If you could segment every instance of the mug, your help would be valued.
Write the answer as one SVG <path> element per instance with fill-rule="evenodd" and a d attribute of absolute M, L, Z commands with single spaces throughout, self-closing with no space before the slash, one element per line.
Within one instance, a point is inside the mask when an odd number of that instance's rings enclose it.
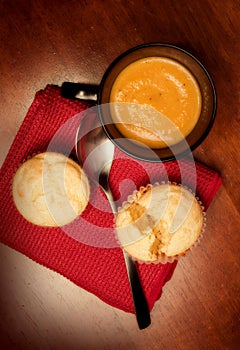
<path fill-rule="evenodd" d="M 144 161 L 155 162 L 163 162 L 177 159 L 192 151 L 201 144 L 208 134 L 213 124 L 216 113 L 217 101 L 216 92 L 212 78 L 202 63 L 190 53 L 183 49 L 173 45 L 160 43 L 149 43 L 134 47 L 117 57 L 109 66 L 104 74 L 99 86 L 65 82 L 62 86 L 62 96 L 68 98 L 76 98 L 97 103 L 98 116 L 104 132 L 118 148 L 130 156 Z M 124 134 L 118 123 L 113 117 L 113 113 L 111 95 L 116 80 L 122 72 L 136 62 L 143 60 L 147 61 L 151 58 L 154 58 L 166 60 L 170 62 L 174 62 L 191 74 L 199 89 L 201 100 L 201 106 L 198 118 L 194 127 L 187 135 L 182 135 L 181 139 L 179 138 L 176 143 L 169 144 L 159 147 L 152 147 L 139 140 Z M 131 114 L 131 107 L 126 111 Z"/>

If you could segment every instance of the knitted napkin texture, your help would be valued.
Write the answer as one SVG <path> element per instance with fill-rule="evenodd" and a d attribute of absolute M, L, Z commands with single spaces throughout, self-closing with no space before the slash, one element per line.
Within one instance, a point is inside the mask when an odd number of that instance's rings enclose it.
<path fill-rule="evenodd" d="M 104 194 L 96 184 L 91 183 L 91 196 L 89 204 L 81 216 L 72 223 L 61 228 L 41 227 L 31 224 L 20 215 L 14 204 L 11 190 L 13 177 L 20 164 L 33 155 L 48 150 L 69 154 L 74 158 L 75 154 L 74 147 L 75 139 L 79 123 L 85 111 L 91 107 L 88 103 L 61 98 L 60 87 L 48 85 L 45 89 L 37 92 L 33 102 L 14 140 L 0 171 L 0 241 L 6 245 L 22 253 L 36 262 L 61 274 L 80 287 L 92 293 L 105 302 L 112 306 L 128 312 L 134 313 L 134 308 L 122 250 L 117 244 L 113 227 L 114 219 Z M 221 178 L 218 173 L 202 164 L 185 159 L 163 163 L 150 163 L 136 160 L 115 149 L 115 157 L 110 176 L 110 183 L 113 194 L 119 205 L 136 189 L 149 183 L 168 181 L 182 183 L 191 189 L 193 188 L 206 210 L 213 199 L 221 183 Z M 176 262 L 165 264 L 137 264 L 140 277 L 150 310 L 161 295 L 164 284 L 170 280 L 176 266 Z"/>

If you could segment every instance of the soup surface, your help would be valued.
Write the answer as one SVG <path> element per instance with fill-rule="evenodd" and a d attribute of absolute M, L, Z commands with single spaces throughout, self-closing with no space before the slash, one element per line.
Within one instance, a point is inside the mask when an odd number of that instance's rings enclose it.
<path fill-rule="evenodd" d="M 201 95 L 198 84 L 192 74 L 183 66 L 174 60 L 162 57 L 148 57 L 136 61 L 127 66 L 117 77 L 113 85 L 110 97 L 112 119 L 123 136 L 146 145 L 151 148 L 162 148 L 176 144 L 184 138 L 192 131 L 198 120 L 201 110 Z"/>

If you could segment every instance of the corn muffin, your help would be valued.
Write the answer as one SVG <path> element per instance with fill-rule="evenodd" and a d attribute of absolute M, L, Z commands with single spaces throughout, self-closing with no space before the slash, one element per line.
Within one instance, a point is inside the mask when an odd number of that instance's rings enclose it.
<path fill-rule="evenodd" d="M 88 203 L 90 191 L 88 179 L 83 170 L 76 162 L 62 154 L 54 152 L 44 152 L 36 155 L 22 163 L 14 175 L 12 187 L 13 200 L 18 210 L 25 219 L 34 224 L 42 226 L 62 226 L 71 222 L 79 216 L 85 209 Z"/>
<path fill-rule="evenodd" d="M 204 224 L 204 213 L 201 205 L 192 192 L 182 186 L 174 184 L 157 184 L 140 188 L 119 210 L 116 217 L 116 231 L 118 239 L 124 250 L 135 259 L 141 262 L 145 262 L 170 261 L 171 259 L 185 254 L 187 250 L 197 242 L 202 232 Z"/>

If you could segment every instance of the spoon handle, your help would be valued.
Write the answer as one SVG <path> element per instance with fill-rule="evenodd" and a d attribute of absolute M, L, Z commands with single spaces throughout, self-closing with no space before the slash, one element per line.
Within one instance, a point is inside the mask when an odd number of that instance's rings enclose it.
<path fill-rule="evenodd" d="M 147 327 L 151 324 L 151 320 L 147 302 L 143 291 L 136 265 L 132 258 L 125 252 L 123 251 L 125 261 L 129 280 L 133 299 L 135 310 L 137 320 L 139 328 L 139 329 L 143 329 Z"/>
<path fill-rule="evenodd" d="M 136 318 L 138 323 L 139 329 L 143 329 L 147 327 L 151 324 L 151 320 L 147 302 L 142 286 L 135 261 L 122 249 L 124 257 L 130 285 L 135 310 Z M 116 214 L 116 208 L 112 193 L 109 187 L 108 177 L 111 169 L 111 164 L 108 163 L 102 170 L 99 179 L 99 183 L 105 193 L 111 207 L 113 213 Z"/>

